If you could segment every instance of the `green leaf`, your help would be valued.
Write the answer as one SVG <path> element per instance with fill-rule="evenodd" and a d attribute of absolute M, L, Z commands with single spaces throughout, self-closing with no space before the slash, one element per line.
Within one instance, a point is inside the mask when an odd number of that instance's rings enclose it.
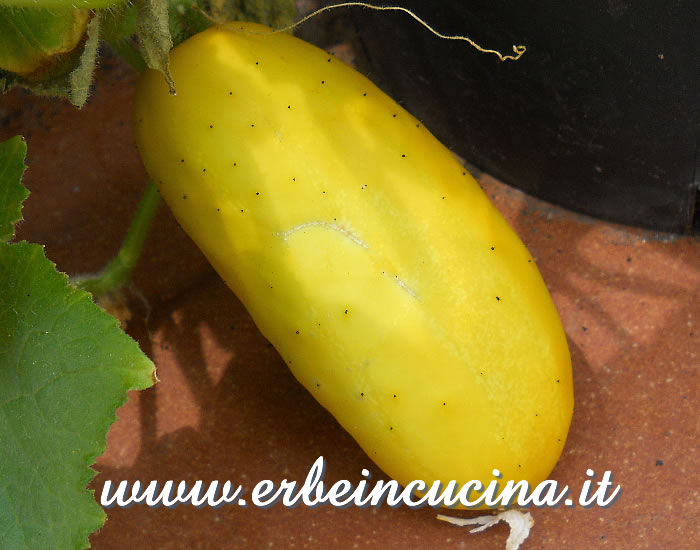
<path fill-rule="evenodd" d="M 0 144 L 0 194 L 0 242 L 5 242 L 13 237 L 15 224 L 22 219 L 21 211 L 23 202 L 29 194 L 28 190 L 20 183 L 26 167 L 24 163 L 27 148 L 23 137 L 17 136 Z"/>
<path fill-rule="evenodd" d="M 2 242 L 0 247 L 0 406 L 0 546 L 4 549 L 87 548 L 89 534 L 104 523 L 105 514 L 86 486 L 95 475 L 90 466 L 105 449 L 107 430 L 116 418 L 114 411 L 126 401 L 127 391 L 151 386 L 155 380 L 154 364 L 140 351 L 136 343 L 119 329 L 117 321 L 93 304 L 88 293 L 74 288 L 46 257 L 41 246 L 24 242 L 13 244 Z M 15 138 L 0 145 L 0 196 L 4 197 L 3 228 L 17 215 L 24 193 L 19 191 L 25 148 Z"/>
<path fill-rule="evenodd" d="M 82 548 L 87 546 L 88 535 L 103 524 L 105 515 L 86 486 L 95 474 L 90 466 L 105 449 L 107 429 L 116 419 L 114 411 L 126 401 L 126 391 L 150 387 L 154 381 L 154 366 L 142 353 L 135 342 L 123 333 L 115 320 L 92 303 L 88 294 L 69 285 L 65 275 L 57 272 L 39 245 L 1 243 L 0 249 L 0 320 L 0 463 L 0 533 L 4 548 Z"/>

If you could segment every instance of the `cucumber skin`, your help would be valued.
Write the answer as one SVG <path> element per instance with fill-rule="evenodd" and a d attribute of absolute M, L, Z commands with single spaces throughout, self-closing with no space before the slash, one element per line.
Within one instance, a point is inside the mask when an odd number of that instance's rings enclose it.
<path fill-rule="evenodd" d="M 144 165 L 176 217 L 250 313 L 263 335 L 274 345 L 297 378 L 387 474 L 404 485 L 415 479 L 490 483 L 494 467 L 507 479 L 525 479 L 534 485 L 547 478 L 563 450 L 573 411 L 572 371 L 566 338 L 553 302 L 529 252 L 469 174 L 419 122 L 364 77 L 325 52 L 291 36 L 249 23 L 233 23 L 198 34 L 171 51 L 170 67 L 178 93 L 173 97 L 159 73 L 149 70 L 140 78 L 135 99 L 135 137 Z"/>

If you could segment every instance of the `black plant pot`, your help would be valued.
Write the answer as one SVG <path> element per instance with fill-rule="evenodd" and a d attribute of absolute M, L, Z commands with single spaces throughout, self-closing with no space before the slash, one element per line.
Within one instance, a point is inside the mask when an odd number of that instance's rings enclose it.
<path fill-rule="evenodd" d="M 518 62 L 500 62 L 495 56 L 478 53 L 464 43 L 438 39 L 405 14 L 355 9 L 351 13 L 368 58 L 370 76 L 428 126 L 445 143 L 476 166 L 539 197 L 583 213 L 626 224 L 679 233 L 698 231 L 696 198 L 700 176 L 698 149 L 700 128 L 700 1 L 625 0 L 514 2 L 503 0 L 402 0 L 397 4 L 410 9 L 444 34 L 466 34 L 484 46 L 510 52 L 513 44 L 525 44 L 529 50 Z"/>

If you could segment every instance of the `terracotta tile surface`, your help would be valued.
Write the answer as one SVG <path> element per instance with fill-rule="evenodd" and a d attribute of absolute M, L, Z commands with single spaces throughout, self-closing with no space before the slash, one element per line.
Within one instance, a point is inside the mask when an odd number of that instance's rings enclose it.
<path fill-rule="evenodd" d="M 539 202 L 482 174 L 479 181 L 531 250 L 558 306 L 573 356 L 576 407 L 570 436 L 563 455 L 551 477 L 579 491 L 587 469 L 611 470 L 624 492 L 611 507 L 532 509 L 535 525 L 523 549 L 689 549 L 698 547 L 697 389 L 700 252 L 697 238 L 660 235 L 595 221 Z M 99 472 L 92 485 L 99 495 L 105 480 L 230 480 L 250 490 L 258 480 L 302 479 L 320 454 L 327 458 L 326 482 L 361 479 L 361 468 L 368 468 L 376 479 L 384 477 L 346 433 L 294 379 L 273 348 L 261 337 L 248 315 L 163 206 L 160 211 L 133 281 L 150 308 L 133 292 L 128 297 L 132 315 L 129 330 L 157 365 L 160 384 L 130 398 L 108 436 L 108 451 L 97 462 Z M 0 137 L 24 133 L 30 146 L 25 181 L 32 193 L 25 207 L 18 238 L 46 244 L 47 255 L 69 274 L 98 270 L 116 252 L 146 180 L 131 137 L 130 104 L 134 74 L 117 62 L 105 57 L 93 101 L 79 112 L 59 102 L 16 93 L 0 98 Z M 154 548 L 167 549 L 262 548 L 387 548 L 502 549 L 509 530 L 502 524 L 478 535 L 437 521 L 433 509 L 285 508 L 279 505 L 266 510 L 249 507 L 150 509 L 144 506 L 109 510 L 106 526 L 90 540 L 97 549 Z"/>

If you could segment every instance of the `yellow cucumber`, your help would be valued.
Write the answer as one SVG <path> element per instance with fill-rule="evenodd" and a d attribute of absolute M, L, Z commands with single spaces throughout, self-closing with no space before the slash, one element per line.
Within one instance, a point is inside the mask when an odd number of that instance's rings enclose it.
<path fill-rule="evenodd" d="M 404 485 L 413 480 L 490 483 L 494 467 L 507 478 L 539 483 L 550 474 L 564 446 L 573 409 L 571 362 L 564 332 L 550 296 L 529 252 L 470 175 L 423 125 L 364 77 L 330 55 L 294 37 L 251 23 L 233 23 L 197 34 L 172 51 L 170 65 L 178 93 L 172 96 L 161 74 L 149 70 L 139 81 L 135 101 L 136 138 L 145 166 L 185 231 L 193 238 L 298 379 L 386 473 Z"/>

